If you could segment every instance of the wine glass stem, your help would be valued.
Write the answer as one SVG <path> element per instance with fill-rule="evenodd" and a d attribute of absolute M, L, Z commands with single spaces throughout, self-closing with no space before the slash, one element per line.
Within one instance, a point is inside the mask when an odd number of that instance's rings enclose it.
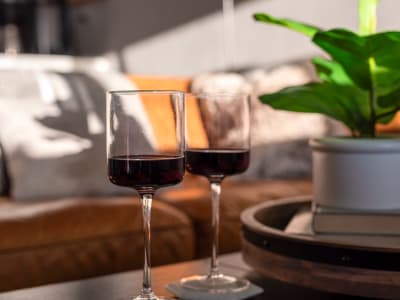
<path fill-rule="evenodd" d="M 209 277 L 217 276 L 220 274 L 218 266 L 218 261 L 219 239 L 219 230 L 220 216 L 219 212 L 220 204 L 221 180 L 217 181 L 210 181 L 211 189 L 212 211 L 212 225 L 213 239 L 212 246 L 211 263 L 211 267 Z"/>
<path fill-rule="evenodd" d="M 148 296 L 152 294 L 151 281 L 151 257 L 150 259 L 151 253 L 150 247 L 151 239 L 150 225 L 151 217 L 151 210 L 153 194 L 148 193 L 141 194 L 142 212 L 143 225 L 144 239 L 144 264 L 143 275 L 142 296 Z"/>

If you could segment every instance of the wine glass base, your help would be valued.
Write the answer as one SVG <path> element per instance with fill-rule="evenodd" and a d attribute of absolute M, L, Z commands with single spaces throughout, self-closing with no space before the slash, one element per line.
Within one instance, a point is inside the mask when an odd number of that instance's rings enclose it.
<path fill-rule="evenodd" d="M 150 296 L 143 296 L 141 295 L 134 298 L 131 300 L 173 300 L 173 299 L 162 297 L 155 296 L 154 294 Z"/>
<path fill-rule="evenodd" d="M 151 297 L 138 296 L 132 299 L 133 300 L 159 300 L 160 298 L 155 296 Z"/>
<path fill-rule="evenodd" d="M 143 292 L 138 296 L 132 299 L 133 300 L 174 300 L 172 299 L 171 299 L 163 297 L 159 297 L 154 294 L 155 293 L 151 291 L 149 292 Z"/>
<path fill-rule="evenodd" d="M 210 276 L 201 276 L 197 275 L 181 279 L 180 283 L 182 287 L 188 290 L 218 294 L 229 293 L 237 293 L 247 289 L 250 285 L 249 281 L 244 279 L 239 279 L 235 277 L 221 274 Z"/>
<path fill-rule="evenodd" d="M 134 300 L 175 300 L 171 298 L 169 298 L 159 297 L 155 296 L 151 298 L 148 298 L 144 297 L 144 298 L 141 296 L 136 296 L 138 297 L 131 299 Z"/>

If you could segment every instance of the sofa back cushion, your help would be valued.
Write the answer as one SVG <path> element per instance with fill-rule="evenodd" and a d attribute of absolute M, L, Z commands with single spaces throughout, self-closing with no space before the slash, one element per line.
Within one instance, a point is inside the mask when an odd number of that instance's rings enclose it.
<path fill-rule="evenodd" d="M 6 163 L 10 180 L 10 195 L 17 200 L 56 198 L 71 196 L 93 196 L 119 194 L 121 190 L 108 183 L 106 171 L 105 146 L 105 89 L 104 82 L 108 81 L 104 76 L 113 76 L 114 85 L 117 74 L 102 75 L 103 81 L 98 80 L 99 74 L 93 75 L 89 73 L 60 73 L 44 71 L 14 71 L 9 70 L 0 72 L 0 81 L 3 85 L 0 97 L 0 142 L 3 146 Z M 132 87 L 131 82 L 121 77 L 119 84 L 122 88 Z M 151 136 L 147 144 L 151 146 Z"/>
<path fill-rule="evenodd" d="M 10 181 L 9 194 L 16 200 L 52 199 L 76 196 L 102 196 L 132 194 L 132 190 L 112 185 L 107 179 L 105 130 L 106 122 L 106 91 L 113 89 L 123 90 L 130 89 L 168 89 L 185 91 L 190 83 L 188 79 L 163 79 L 127 76 L 111 70 L 103 72 L 86 68 L 75 72 L 59 72 L 55 70 L 19 69 L 0 70 L 0 134 L 0 143 L 4 149 L 4 159 Z M 147 106 L 144 101 L 133 108 L 138 112 L 136 120 L 138 131 L 145 135 L 140 146 L 145 151 L 150 148 L 166 148 L 172 137 L 166 129 L 174 124 L 166 124 L 163 116 L 170 108 L 162 106 L 155 107 Z M 197 104 L 187 105 L 194 115 L 199 114 Z M 201 133 L 201 124 L 193 129 Z"/>
<path fill-rule="evenodd" d="M 209 92 L 244 92 L 251 95 L 251 158 L 249 170 L 235 178 L 250 180 L 265 178 L 306 178 L 311 176 L 311 152 L 308 145 L 309 138 L 340 133 L 344 133 L 342 126 L 318 114 L 298 113 L 275 110 L 259 101 L 258 96 L 266 93 L 270 93 L 291 85 L 299 85 L 312 81 L 316 78 L 306 62 L 279 66 L 270 70 L 254 69 L 242 74 L 236 73 L 217 73 L 201 74 L 193 79 L 191 90 L 196 93 Z M 235 112 L 231 111 L 230 118 L 235 119 Z M 204 122 L 207 122 L 207 114 L 202 114 L 205 118 Z M 230 109 L 222 105 L 222 109 Z"/>

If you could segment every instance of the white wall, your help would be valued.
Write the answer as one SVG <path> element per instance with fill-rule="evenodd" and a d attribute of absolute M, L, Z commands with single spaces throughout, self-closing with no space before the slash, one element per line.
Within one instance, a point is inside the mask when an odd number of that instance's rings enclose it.
<path fill-rule="evenodd" d="M 324 28 L 345 27 L 356 29 L 358 23 L 357 0 L 247 0 L 236 6 L 236 30 L 235 67 L 266 66 L 297 59 L 308 57 L 318 53 L 318 49 L 312 45 L 308 38 L 280 27 L 256 23 L 252 18 L 253 12 L 266 12 L 278 16 L 291 18 L 318 25 Z M 223 69 L 228 66 L 224 63 L 222 37 L 222 24 L 221 13 L 217 11 L 200 18 L 192 18 L 193 20 L 153 35 L 139 39 L 121 48 L 127 71 L 135 73 L 147 74 L 192 75 L 205 71 Z M 378 15 L 378 29 L 385 29 L 400 30 L 400 19 L 397 14 L 400 9 L 400 0 L 381 0 Z M 125 15 L 114 13 L 107 20 L 109 26 Z M 129 27 L 123 32 L 114 32 L 108 32 L 112 35 L 127 35 Z M 162 12 L 153 7 L 158 16 L 163 16 Z M 122 11 L 123 7 L 111 11 Z M 132 12 L 132 19 L 135 14 L 141 11 Z M 130 30 L 141 30 L 136 27 Z M 198 2 L 199 0 L 185 0 Z M 125 14 L 126 19 L 130 14 Z M 86 42 L 90 44 L 90 38 Z"/>

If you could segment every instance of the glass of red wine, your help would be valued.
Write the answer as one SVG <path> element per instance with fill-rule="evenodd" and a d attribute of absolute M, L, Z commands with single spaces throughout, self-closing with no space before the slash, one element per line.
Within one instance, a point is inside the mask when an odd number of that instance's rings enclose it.
<path fill-rule="evenodd" d="M 157 189 L 164 187 L 178 184 L 183 178 L 185 170 L 184 160 L 185 138 L 185 94 L 177 91 L 110 91 L 107 98 L 107 143 L 108 177 L 113 184 L 135 189 L 141 197 L 144 237 L 144 264 L 142 289 L 139 296 L 135 300 L 149 299 L 153 300 L 161 299 L 154 294 L 151 286 L 150 239 L 150 223 L 152 199 Z M 157 142 L 157 135 L 154 129 L 150 124 L 157 122 L 161 124 L 163 139 L 163 143 Z"/>
<path fill-rule="evenodd" d="M 212 218 L 212 225 L 213 239 L 211 255 L 211 267 L 208 275 L 196 275 L 181 279 L 181 284 L 184 288 L 209 293 L 232 293 L 239 292 L 249 287 L 249 281 L 222 274 L 219 270 L 217 257 L 219 242 L 219 215 L 221 184 L 222 180 L 226 177 L 244 172 L 249 167 L 250 151 L 250 106 L 249 95 L 238 93 L 204 93 L 195 95 L 187 95 L 187 101 L 194 101 L 198 108 L 199 118 L 187 118 L 187 145 L 185 153 L 187 171 L 193 174 L 204 176 L 209 180 L 211 188 Z M 198 122 L 200 118 L 202 124 L 201 129 L 191 130 L 197 126 L 193 123 Z"/>

